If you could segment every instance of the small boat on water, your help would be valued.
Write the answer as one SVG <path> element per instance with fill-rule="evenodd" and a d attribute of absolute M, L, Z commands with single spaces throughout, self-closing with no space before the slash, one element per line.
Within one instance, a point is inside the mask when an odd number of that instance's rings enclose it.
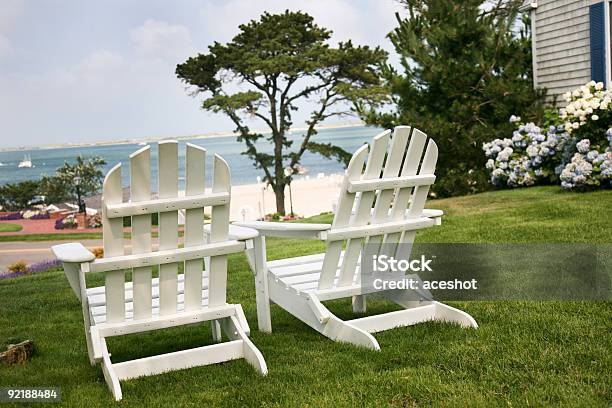
<path fill-rule="evenodd" d="M 31 168 L 35 166 L 32 163 L 30 155 L 26 154 L 23 159 L 18 165 L 18 168 Z"/>

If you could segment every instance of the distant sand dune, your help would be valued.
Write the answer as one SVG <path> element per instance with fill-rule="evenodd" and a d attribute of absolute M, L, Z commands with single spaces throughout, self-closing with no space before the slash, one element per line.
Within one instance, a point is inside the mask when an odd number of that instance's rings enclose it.
<path fill-rule="evenodd" d="M 69 148 L 128 144 L 153 143 L 164 140 L 190 140 L 221 137 L 228 137 L 237 136 L 237 133 L 230 131 L 224 132 L 212 132 L 204 134 L 200 134 L 177 136 L 159 136 L 147 138 L 113 140 L 71 143 L 51 144 L 32 146 L 8 147 L 0 147 L 0 152 L 9 151 L 36 150 L 64 148 Z M 351 121 L 337 124 L 329 124 L 318 126 L 315 129 L 335 129 L 366 126 L 362 121 Z M 253 129 L 253 132 L 265 134 L 271 133 L 269 129 Z M 292 128 L 289 132 L 298 132 L 306 130 L 305 126 L 298 128 Z"/>

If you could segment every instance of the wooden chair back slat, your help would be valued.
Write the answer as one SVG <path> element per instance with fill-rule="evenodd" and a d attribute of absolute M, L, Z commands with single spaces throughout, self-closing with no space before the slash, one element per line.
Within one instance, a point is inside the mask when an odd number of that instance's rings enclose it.
<path fill-rule="evenodd" d="M 130 200 L 134 202 L 150 200 L 151 196 L 151 157 L 150 146 L 145 146 L 130 156 Z M 143 267 L 134 267 L 132 270 L 134 319 L 141 319 L 151 317 L 152 311 L 152 268 L 148 265 Z M 151 242 L 151 214 L 144 214 L 131 216 L 131 237 L 132 253 L 135 254 L 147 253 L 152 251 Z"/>
<path fill-rule="evenodd" d="M 403 158 L 405 153 L 411 130 L 410 126 L 397 126 L 394 130 L 390 151 L 389 151 L 382 176 L 383 179 L 397 177 L 399 174 Z M 394 197 L 394 190 L 390 189 L 378 191 L 372 217 L 372 223 L 381 223 L 388 219 L 388 213 Z M 378 236 L 369 237 L 368 244 L 373 246 L 382 243 L 383 235 Z"/>
<path fill-rule="evenodd" d="M 380 179 L 381 175 L 381 171 L 389 141 L 390 131 L 385 131 L 375 137 L 372 143 L 372 147 L 362 180 Z M 362 248 L 362 239 L 347 239 L 345 253 L 340 270 L 338 286 L 352 285 Z M 357 198 L 355 207 L 355 211 L 350 221 L 350 226 L 357 226 L 366 225 L 370 219 L 371 215 L 372 207 L 375 197 L 375 191 L 363 191 Z"/>
<path fill-rule="evenodd" d="M 105 274 L 105 283 L 106 305 L 107 320 L 110 324 L 124 321 L 125 317 L 125 293 L 124 289 L 125 281 L 125 275 L 124 270 L 115 270 Z M 118 218 L 109 219 L 106 214 L 106 209 L 102 205 L 103 243 L 104 257 L 120 256 L 124 255 L 124 249 L 123 218 Z M 103 199 L 105 203 L 114 204 L 122 203 L 121 164 L 117 164 L 106 175 L 103 185 Z"/>
<path fill-rule="evenodd" d="M 424 185 L 422 186 L 416 186 L 413 192 L 409 208 L 405 217 L 409 219 L 421 217 L 430 187 L 429 185 Z M 430 138 L 419 172 L 419 174 L 429 174 L 435 171 L 438 155 L 438 148 L 435 142 Z M 399 244 L 413 244 L 416 235 L 416 231 L 404 231 L 399 240 Z M 405 253 L 401 255 L 406 258 L 409 254 Z"/>
<path fill-rule="evenodd" d="M 210 270 L 208 271 L 209 283 L 209 306 L 212 307 L 221 305 L 226 303 L 227 269 L 227 255 L 219 255 L 210 257 Z M 210 242 L 214 243 L 227 240 L 229 229 L 229 204 L 213 206 L 211 214 L 211 225 Z M 219 155 L 215 155 L 214 160 L 214 174 L 212 190 L 213 193 L 223 192 L 230 193 L 230 172 L 228 164 Z"/>
<path fill-rule="evenodd" d="M 349 182 L 360 178 L 368 151 L 368 146 L 363 144 L 355 153 L 352 157 L 347 168 L 343 184 L 341 188 L 334 219 L 331 228 L 347 226 L 350 220 L 356 194 L 348 192 L 348 186 Z M 338 265 L 342 249 L 342 241 L 327 242 L 326 248 L 326 252 L 323 263 L 322 270 L 318 286 L 319 289 L 327 289 L 331 287 L 336 277 Z"/>
<path fill-rule="evenodd" d="M 424 133 L 417 129 L 413 129 L 400 175 L 403 176 L 411 176 L 416 174 L 419 168 L 423 151 L 427 137 Z M 399 220 L 404 217 L 413 189 L 411 186 L 406 188 L 396 189 L 394 196 L 393 204 L 390 209 L 390 220 Z M 395 254 L 402 233 L 392 233 L 383 237 L 383 246 L 380 253 L 391 256 Z"/>
<path fill-rule="evenodd" d="M 159 143 L 158 164 L 158 184 L 159 198 L 174 198 L 178 197 L 178 143 L 175 141 L 165 141 Z M 160 315 L 164 315 L 176 313 L 177 309 L 178 281 L 178 263 L 159 264 L 159 293 Z M 178 211 L 168 211 L 166 212 L 160 212 L 158 220 L 159 250 L 170 250 L 178 248 Z"/>
<path fill-rule="evenodd" d="M 202 194 L 205 192 L 205 174 L 206 150 L 198 146 L 188 143 L 186 149 L 186 174 L 185 178 L 186 182 L 185 193 L 186 196 Z M 202 306 L 202 285 L 203 263 L 202 259 L 186 260 L 184 264 L 185 282 L 185 291 L 184 295 L 186 311 L 199 310 Z M 185 210 L 185 222 L 184 243 L 185 247 L 200 245 L 204 243 L 204 233 L 203 229 L 204 215 L 204 208 L 194 208 Z"/>

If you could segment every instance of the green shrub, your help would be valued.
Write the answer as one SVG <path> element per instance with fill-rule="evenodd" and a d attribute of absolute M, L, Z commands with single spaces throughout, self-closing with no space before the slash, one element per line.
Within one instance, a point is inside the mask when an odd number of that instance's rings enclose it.
<path fill-rule="evenodd" d="M 28 271 L 27 264 L 23 261 L 17 261 L 7 267 L 8 271 L 12 273 L 24 273 Z"/>

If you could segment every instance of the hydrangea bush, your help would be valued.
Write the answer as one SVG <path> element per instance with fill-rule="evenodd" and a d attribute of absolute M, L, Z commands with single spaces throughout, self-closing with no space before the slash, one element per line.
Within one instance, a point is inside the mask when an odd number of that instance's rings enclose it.
<path fill-rule="evenodd" d="M 487 158 L 486 167 L 491 173 L 491 181 L 494 185 L 511 187 L 530 186 L 538 183 L 555 182 L 561 169 L 557 168 L 570 137 L 561 126 L 550 126 L 546 132 L 533 123 L 520 124 L 518 129 L 514 131 L 511 139 L 496 139 L 483 145 L 483 149 Z M 521 119 L 513 116 L 511 122 Z"/>
<path fill-rule="evenodd" d="M 533 123 L 521 124 L 521 117 L 511 116 L 510 122 L 519 124 L 511 138 L 497 139 L 483 145 L 483 150 L 487 158 L 486 167 L 490 172 L 492 184 L 499 187 L 519 187 L 560 182 L 564 189 L 584 190 L 589 188 L 608 187 L 612 186 L 612 107 L 612 92 L 604 89 L 603 84 L 592 82 L 564 95 L 567 105 L 559 111 L 559 118 L 563 123 L 549 126 L 546 131 Z"/>
<path fill-rule="evenodd" d="M 560 117 L 564 122 L 564 126 L 567 132 L 570 133 L 577 131 L 584 127 L 588 134 L 594 130 L 599 134 L 597 121 L 608 122 L 609 120 L 612 97 L 612 92 L 604 89 L 604 85 L 602 82 L 596 83 L 593 80 L 585 85 L 563 95 L 567 104 L 565 108 L 559 109 Z M 604 131 L 609 127 L 606 125 Z"/>
<path fill-rule="evenodd" d="M 561 174 L 561 186 L 566 189 L 580 190 L 612 186 L 612 91 L 604 89 L 603 83 L 596 83 L 592 81 L 585 85 L 564 95 L 567 104 L 565 108 L 560 110 L 560 118 L 565 121 L 564 127 L 576 142 L 571 160 L 565 165 Z"/>
<path fill-rule="evenodd" d="M 603 153 L 596 149 L 591 149 L 591 143 L 589 139 L 582 139 L 576 145 L 577 152 L 573 156 L 571 160 L 564 168 L 561 174 L 561 186 L 566 189 L 580 189 L 600 187 L 608 187 L 612 186 L 612 147 L 612 127 L 606 132 L 609 138 L 608 145 Z"/>

